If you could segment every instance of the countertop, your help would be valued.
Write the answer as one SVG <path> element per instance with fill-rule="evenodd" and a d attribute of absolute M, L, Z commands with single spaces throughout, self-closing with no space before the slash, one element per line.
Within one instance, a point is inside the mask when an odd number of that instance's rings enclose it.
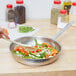
<path fill-rule="evenodd" d="M 60 58 L 55 62 L 51 64 L 45 66 L 37 67 L 32 67 L 25 65 L 19 63 L 14 60 L 10 51 L 9 48 L 10 43 L 6 41 L 5 41 L 2 39 L 0 39 L 0 76 L 66 76 L 64 75 L 68 76 L 66 75 L 71 76 L 76 76 L 76 27 L 73 26 L 71 27 L 62 34 L 57 40 L 61 45 L 62 46 L 62 50 Z M 56 25 L 54 25 L 50 24 L 50 20 L 28 20 L 26 24 L 26 25 L 31 26 L 38 27 L 39 29 L 39 31 L 33 36 L 43 36 L 53 38 L 57 32 L 61 30 L 62 29 L 58 29 Z"/>

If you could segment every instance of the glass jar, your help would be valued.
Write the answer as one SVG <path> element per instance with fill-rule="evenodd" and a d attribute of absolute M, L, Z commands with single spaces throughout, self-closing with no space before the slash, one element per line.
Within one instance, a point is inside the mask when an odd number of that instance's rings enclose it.
<path fill-rule="evenodd" d="M 75 23 L 71 26 L 76 26 L 76 2 L 74 2 L 73 1 L 72 6 L 70 10 L 70 14 L 69 16 L 70 20 L 69 18 L 70 23 L 72 21 Z"/>
<path fill-rule="evenodd" d="M 16 14 L 15 18 L 15 22 L 19 24 L 22 24 L 26 22 L 25 13 L 25 6 L 22 4 L 24 3 L 23 0 L 16 0 L 16 1 L 15 14 Z"/>
<path fill-rule="evenodd" d="M 65 0 L 63 3 L 63 10 L 67 10 L 67 14 L 69 15 L 70 9 L 72 5 L 72 4 L 71 0 Z"/>
<path fill-rule="evenodd" d="M 58 22 L 57 27 L 60 28 L 64 28 L 66 25 L 67 24 L 69 23 L 69 15 L 67 15 L 67 10 L 61 10 L 60 12 L 60 16 L 58 18 Z"/>
<path fill-rule="evenodd" d="M 59 0 L 57 1 L 55 0 L 51 10 L 51 24 L 53 24 L 57 25 L 58 17 L 60 13 L 61 7 L 61 1 Z"/>
<path fill-rule="evenodd" d="M 6 21 L 13 22 L 15 21 L 15 13 L 13 9 L 13 5 L 11 4 L 9 4 L 5 7 L 7 7 L 6 12 Z"/>
<path fill-rule="evenodd" d="M 11 4 L 6 5 L 7 8 L 6 13 L 6 21 L 8 21 L 8 26 L 11 30 L 12 29 L 16 27 L 15 20 L 15 11 L 13 9 L 13 5 Z M 12 25 L 11 26 L 11 24 L 12 24 Z"/>

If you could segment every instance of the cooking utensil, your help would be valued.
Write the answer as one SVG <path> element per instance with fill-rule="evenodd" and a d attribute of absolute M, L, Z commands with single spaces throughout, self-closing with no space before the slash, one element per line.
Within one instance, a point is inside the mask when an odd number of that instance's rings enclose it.
<path fill-rule="evenodd" d="M 31 51 L 32 50 L 36 50 L 36 49 L 29 45 L 23 44 L 14 40 L 8 39 L 4 36 L 3 39 L 7 41 L 11 42 L 17 45 L 19 45 L 25 47 L 26 50 L 29 51 L 27 50 Z"/>
<path fill-rule="evenodd" d="M 53 38 L 39 37 L 32 37 L 34 36 L 27 37 L 23 37 L 15 40 L 18 41 L 19 41 L 24 44 L 26 43 L 34 46 L 35 42 L 34 44 L 34 39 L 37 39 L 38 42 L 41 43 L 45 42 L 48 43 L 53 46 L 56 47 L 59 52 L 56 56 L 50 58 L 42 59 L 26 59 L 21 57 L 14 54 L 13 51 L 17 45 L 13 43 L 10 45 L 10 49 L 13 56 L 16 60 L 16 61 L 21 63 L 24 64 L 32 66 L 39 66 L 48 64 L 52 63 L 58 59 L 60 55 L 61 51 L 61 46 L 56 40 L 62 33 L 72 25 L 72 22 L 68 23 L 64 28 L 65 29 L 63 29 L 58 33 L 56 34 L 58 35 L 54 35 L 56 36 L 52 39 Z"/>

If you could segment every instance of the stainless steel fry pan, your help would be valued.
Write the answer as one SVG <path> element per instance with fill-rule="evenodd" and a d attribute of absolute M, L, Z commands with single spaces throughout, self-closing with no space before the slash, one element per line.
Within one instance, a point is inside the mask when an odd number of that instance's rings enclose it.
<path fill-rule="evenodd" d="M 10 44 L 10 49 L 13 56 L 16 61 L 20 63 L 32 66 L 40 66 L 52 63 L 58 59 L 61 53 L 61 49 L 62 51 L 61 46 L 62 45 L 58 44 L 60 43 L 55 40 L 67 29 L 71 26 L 73 22 L 71 22 L 67 24 L 60 32 L 56 34 L 54 38 L 40 37 L 42 36 L 33 37 L 35 36 L 22 37 L 18 39 L 16 39 L 16 41 L 21 43 L 26 44 L 35 45 L 34 39 L 37 39 L 38 42 L 41 43 L 45 42 L 50 44 L 55 47 L 57 47 L 57 49 L 59 52 L 57 55 L 51 58 L 41 59 L 26 59 L 18 56 L 13 53 L 13 51 L 17 45 L 13 43 Z"/>

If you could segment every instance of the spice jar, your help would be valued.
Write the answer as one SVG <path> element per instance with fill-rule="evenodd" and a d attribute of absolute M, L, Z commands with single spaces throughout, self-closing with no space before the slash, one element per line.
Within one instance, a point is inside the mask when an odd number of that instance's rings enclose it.
<path fill-rule="evenodd" d="M 59 0 L 57 1 L 55 0 L 51 10 L 51 24 L 53 24 L 57 25 L 58 17 L 60 13 L 61 7 L 61 1 Z"/>
<path fill-rule="evenodd" d="M 76 26 L 76 2 L 74 2 L 73 1 L 72 6 L 70 10 L 69 21 L 73 21 L 75 23 L 71 26 Z"/>
<path fill-rule="evenodd" d="M 11 4 L 9 4 L 5 7 L 7 7 L 6 16 L 6 20 L 10 22 L 14 22 L 15 17 L 15 13 L 13 9 L 13 5 Z"/>
<path fill-rule="evenodd" d="M 63 10 L 67 10 L 67 14 L 69 15 L 70 7 L 71 9 L 72 4 L 71 0 L 65 0 L 63 3 Z"/>
<path fill-rule="evenodd" d="M 13 5 L 11 4 L 9 4 L 5 7 L 7 7 L 6 16 L 6 21 L 8 21 L 8 28 L 12 29 L 16 27 L 15 18 L 15 11 L 13 9 Z M 11 24 L 12 24 L 12 25 L 11 26 Z"/>
<path fill-rule="evenodd" d="M 67 14 L 67 10 L 61 10 L 60 12 L 60 16 L 58 18 L 58 22 L 57 27 L 59 28 L 63 28 L 67 25 L 65 24 L 68 24 L 69 20 L 69 16 Z"/>
<path fill-rule="evenodd" d="M 16 4 L 17 6 L 15 8 L 15 14 L 16 14 L 15 18 L 15 22 L 19 24 L 22 24 L 26 22 L 25 17 L 25 8 L 23 4 L 24 3 L 23 0 L 16 0 Z"/>

